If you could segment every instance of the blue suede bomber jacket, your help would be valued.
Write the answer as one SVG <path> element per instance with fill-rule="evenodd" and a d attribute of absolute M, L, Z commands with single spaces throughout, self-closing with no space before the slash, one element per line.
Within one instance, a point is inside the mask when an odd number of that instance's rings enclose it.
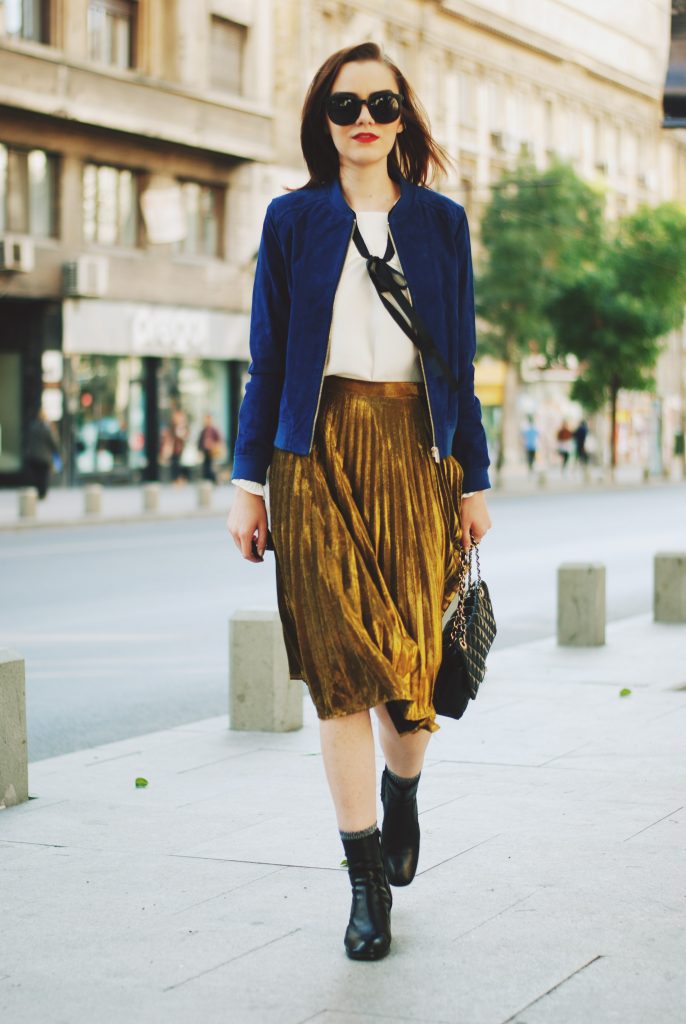
<path fill-rule="evenodd" d="M 232 477 L 264 483 L 274 447 L 305 455 L 311 452 L 327 357 L 334 299 L 355 222 L 354 211 L 346 204 L 338 179 L 330 184 L 297 190 L 272 200 L 266 212 L 256 268 L 250 326 L 250 377 L 240 409 Z M 389 214 L 389 228 L 415 308 L 458 380 L 459 391 L 450 388 L 439 371 L 422 358 L 433 437 L 432 456 L 437 460 L 450 454 L 456 457 L 464 470 L 463 487 L 466 492 L 489 488 L 488 454 L 480 404 L 474 393 L 475 320 L 469 227 L 463 207 L 437 192 L 400 179 L 401 195 Z"/>

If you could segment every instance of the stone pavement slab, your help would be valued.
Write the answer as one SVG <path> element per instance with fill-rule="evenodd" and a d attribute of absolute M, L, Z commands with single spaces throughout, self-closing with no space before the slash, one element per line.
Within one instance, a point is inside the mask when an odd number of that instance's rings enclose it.
<path fill-rule="evenodd" d="M 494 653 L 482 691 L 461 722 L 447 721 L 432 739 L 420 790 L 422 845 L 419 874 L 410 888 L 395 891 L 392 953 L 380 964 L 353 964 L 343 954 L 342 939 L 349 908 L 349 890 L 319 750 L 317 722 L 308 701 L 304 729 L 288 734 L 231 733 L 225 716 L 30 764 L 30 802 L 0 813 L 0 864 L 3 955 L 0 959 L 0 1019 L 16 1024 L 115 1022 L 269 1024 L 378 1024 L 382 1021 L 450 1024 L 683 1024 L 686 1001 L 686 884 L 684 870 L 686 847 L 686 626 L 657 625 L 643 617 L 610 625 L 605 648 L 564 650 L 548 639 Z M 143 790 L 133 784 L 139 774 L 150 780 Z"/>

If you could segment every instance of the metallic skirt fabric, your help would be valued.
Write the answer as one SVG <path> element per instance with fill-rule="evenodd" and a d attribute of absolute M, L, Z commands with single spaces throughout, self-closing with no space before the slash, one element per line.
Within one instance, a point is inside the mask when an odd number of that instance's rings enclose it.
<path fill-rule="evenodd" d="M 305 680 L 320 719 L 343 716 L 386 703 L 399 732 L 438 729 L 432 702 L 433 685 L 441 660 L 442 616 L 460 587 L 460 513 L 462 470 L 454 456 L 435 462 L 431 455 L 431 427 L 423 383 L 361 381 L 327 375 L 324 380 L 311 454 L 302 456 L 275 447 L 269 473 L 270 526 L 275 547 L 277 594 L 291 677 Z"/>

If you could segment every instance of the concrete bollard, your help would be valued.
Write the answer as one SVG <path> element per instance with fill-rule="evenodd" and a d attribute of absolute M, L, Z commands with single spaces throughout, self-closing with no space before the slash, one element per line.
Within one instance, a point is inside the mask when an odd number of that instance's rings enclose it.
<path fill-rule="evenodd" d="M 212 496 L 214 485 L 211 481 L 200 481 L 197 486 L 197 507 L 201 509 L 210 508 L 212 504 Z"/>
<path fill-rule="evenodd" d="M 605 642 L 605 625 L 606 617 L 605 594 L 605 566 L 601 564 L 582 563 L 574 564 L 568 563 L 558 567 L 557 618 L 557 641 L 560 646 L 602 646 Z"/>
<path fill-rule="evenodd" d="M 84 491 L 84 511 L 86 515 L 99 516 L 102 512 L 102 495 L 103 489 L 101 484 L 90 484 L 85 486 Z"/>
<path fill-rule="evenodd" d="M 143 494 L 143 511 L 153 513 L 159 511 L 160 491 L 160 485 L 157 483 L 148 483 L 143 486 L 142 492 Z"/>
<path fill-rule="evenodd" d="M 14 651 L 3 648 L 0 651 L 0 810 L 28 800 L 28 767 L 24 660 Z"/>
<path fill-rule="evenodd" d="M 300 729 L 303 724 L 303 682 L 289 679 L 289 668 L 281 623 L 277 610 L 241 610 L 231 616 L 229 627 L 229 713 L 231 730 L 285 732 Z"/>
<path fill-rule="evenodd" d="M 686 623 L 686 551 L 677 553 L 659 553 L 655 555 L 654 564 L 654 618 L 655 622 L 676 623 Z"/>
<path fill-rule="evenodd" d="M 36 516 L 37 510 L 37 502 L 38 492 L 35 487 L 29 487 L 18 490 L 18 509 L 20 518 L 32 518 Z"/>

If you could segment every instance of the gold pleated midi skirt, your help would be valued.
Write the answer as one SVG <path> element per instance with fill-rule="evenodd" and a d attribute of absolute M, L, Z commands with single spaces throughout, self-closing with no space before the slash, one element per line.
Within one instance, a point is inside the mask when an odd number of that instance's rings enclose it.
<path fill-rule="evenodd" d="M 386 703 L 399 733 L 438 729 L 431 697 L 441 658 L 443 615 L 460 586 L 460 516 L 462 468 L 452 455 L 436 463 L 432 457 L 430 416 L 423 382 L 369 382 L 327 375 L 324 380 L 311 454 L 302 456 L 275 447 L 269 473 L 270 519 L 275 552 L 277 594 L 291 678 L 305 680 L 320 719 L 331 719 Z"/>

